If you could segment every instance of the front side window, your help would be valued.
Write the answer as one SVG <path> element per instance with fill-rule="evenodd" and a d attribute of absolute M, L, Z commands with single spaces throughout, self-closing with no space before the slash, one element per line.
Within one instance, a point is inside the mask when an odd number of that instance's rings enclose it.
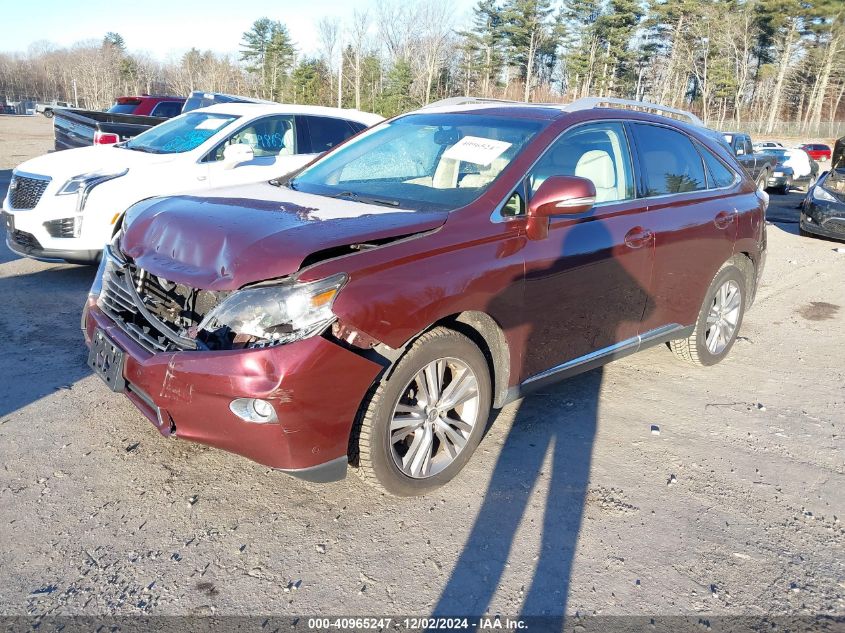
<path fill-rule="evenodd" d="M 629 148 L 623 124 L 616 122 L 606 122 L 580 126 L 567 132 L 551 146 L 532 170 L 529 176 L 530 192 L 535 193 L 544 180 L 551 176 L 578 176 L 592 181 L 596 187 L 596 203 L 614 202 L 635 198 Z"/>
<path fill-rule="evenodd" d="M 213 161 L 222 160 L 226 146 L 234 144 L 245 144 L 251 147 L 256 158 L 291 155 L 296 153 L 294 119 L 293 115 L 275 115 L 259 119 L 238 130 L 215 148 L 206 160 Z"/>
<path fill-rule="evenodd" d="M 342 197 L 409 209 L 454 209 L 464 206 L 477 198 L 489 187 L 546 123 L 532 120 L 500 117 L 481 114 L 430 113 L 407 115 L 365 133 L 308 168 L 288 184 L 293 188 L 322 195 Z"/>
<path fill-rule="evenodd" d="M 119 146 L 132 150 L 160 154 L 171 154 L 188 152 L 198 147 L 212 136 L 238 118 L 232 115 L 205 113 L 207 112 L 192 112 L 166 121 L 142 133 Z"/>
<path fill-rule="evenodd" d="M 641 173 L 644 175 L 647 197 L 700 191 L 706 189 L 706 180 L 702 159 L 689 138 L 684 134 L 666 127 L 640 123 L 632 123 L 639 155 Z"/>

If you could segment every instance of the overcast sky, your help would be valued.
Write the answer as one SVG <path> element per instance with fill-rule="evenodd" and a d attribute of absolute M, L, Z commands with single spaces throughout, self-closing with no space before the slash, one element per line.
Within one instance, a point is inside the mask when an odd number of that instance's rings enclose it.
<path fill-rule="evenodd" d="M 306 54 L 317 52 L 316 21 L 327 14 L 344 19 L 352 15 L 353 8 L 375 10 L 376 0 L 143 0 L 132 2 L 118 0 L 0 0 L 1 52 L 25 52 L 33 42 L 45 40 L 64 46 L 90 39 L 100 40 L 107 31 L 116 31 L 123 36 L 130 51 L 147 51 L 161 60 L 177 57 L 192 47 L 224 53 L 238 52 L 242 33 L 258 18 L 265 17 L 279 20 L 286 24 L 300 51 Z M 457 25 L 468 19 L 476 0 L 453 0 Z"/>

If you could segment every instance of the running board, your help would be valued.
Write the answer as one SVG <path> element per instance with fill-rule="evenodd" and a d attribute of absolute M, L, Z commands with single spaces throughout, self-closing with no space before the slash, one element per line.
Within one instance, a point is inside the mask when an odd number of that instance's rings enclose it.
<path fill-rule="evenodd" d="M 694 330 L 694 326 L 685 327 L 678 324 L 670 324 L 661 327 L 571 360 L 529 377 L 519 385 L 509 388 L 505 401 L 507 403 L 522 397 L 541 387 L 594 369 L 607 363 L 659 344 L 673 340 L 686 338 L 691 335 Z"/>

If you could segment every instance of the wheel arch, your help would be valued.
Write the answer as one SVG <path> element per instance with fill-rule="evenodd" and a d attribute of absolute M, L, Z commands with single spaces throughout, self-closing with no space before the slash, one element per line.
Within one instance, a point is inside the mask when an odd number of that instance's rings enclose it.
<path fill-rule="evenodd" d="M 487 360 L 493 389 L 493 408 L 500 408 L 504 405 L 507 396 L 511 365 L 510 350 L 507 340 L 503 331 L 496 321 L 488 314 L 478 311 L 465 311 L 444 318 L 432 325 L 430 329 L 440 326 L 448 327 L 465 335 L 479 347 Z"/>
<path fill-rule="evenodd" d="M 752 305 L 756 294 L 757 284 L 757 277 L 756 275 L 757 265 L 752 254 L 748 252 L 739 252 L 731 257 L 726 264 L 734 264 L 742 271 L 746 281 L 746 291 L 748 299 L 748 307 Z"/>

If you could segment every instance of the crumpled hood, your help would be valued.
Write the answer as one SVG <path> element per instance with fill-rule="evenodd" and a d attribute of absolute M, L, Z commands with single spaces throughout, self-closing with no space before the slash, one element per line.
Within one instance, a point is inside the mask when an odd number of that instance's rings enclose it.
<path fill-rule="evenodd" d="M 831 157 L 831 170 L 842 168 L 845 168 L 845 136 L 836 141 Z"/>
<path fill-rule="evenodd" d="M 118 172 L 124 169 L 134 169 L 173 161 L 179 154 L 154 154 L 102 145 L 97 145 L 49 153 L 27 161 L 17 166 L 15 170 L 38 175 L 50 176 L 54 182 L 60 185 L 75 176 L 100 170 Z"/>
<path fill-rule="evenodd" d="M 306 257 L 319 251 L 370 241 L 402 236 L 435 229 L 443 225 L 449 214 L 445 212 L 401 211 L 383 206 L 313 195 L 263 183 L 212 190 L 201 197 L 185 195 L 153 199 L 140 203 L 142 209 L 134 213 L 121 241 L 121 249 L 143 269 L 160 277 L 196 288 L 215 290 L 233 290 L 249 283 L 286 276 L 297 271 Z"/>

